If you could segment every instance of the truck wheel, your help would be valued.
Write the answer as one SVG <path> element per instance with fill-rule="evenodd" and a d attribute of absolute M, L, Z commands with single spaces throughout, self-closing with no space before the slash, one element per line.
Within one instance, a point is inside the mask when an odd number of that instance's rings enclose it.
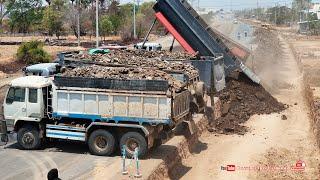
<path fill-rule="evenodd" d="M 127 132 L 121 137 L 120 142 L 120 148 L 122 148 L 125 144 L 126 153 L 127 157 L 132 158 L 134 155 L 135 149 L 138 148 L 139 150 L 138 157 L 141 157 L 145 156 L 148 150 L 148 147 L 147 142 L 144 136 L 137 132 Z"/>
<path fill-rule="evenodd" d="M 40 148 L 41 142 L 39 135 L 39 130 L 35 127 L 31 125 L 25 125 L 19 129 L 17 135 L 17 139 L 18 143 L 21 147 L 23 149 L 28 150 L 32 150 Z"/>
<path fill-rule="evenodd" d="M 114 152 L 115 140 L 114 136 L 109 132 L 105 130 L 100 129 L 93 132 L 91 134 L 88 141 L 88 145 L 91 153 L 95 155 L 102 156 L 106 156 L 110 155 Z"/>

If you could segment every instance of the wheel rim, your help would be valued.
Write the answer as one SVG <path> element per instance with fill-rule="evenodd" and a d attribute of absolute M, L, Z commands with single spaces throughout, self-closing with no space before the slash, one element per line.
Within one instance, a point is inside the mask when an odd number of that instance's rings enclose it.
<path fill-rule="evenodd" d="M 127 139 L 126 144 L 126 148 L 128 152 L 132 154 L 134 153 L 136 148 L 139 148 L 139 143 L 136 139 L 132 138 L 128 138 L 130 139 Z"/>
<path fill-rule="evenodd" d="M 107 149 L 108 145 L 108 142 L 106 137 L 102 136 L 98 136 L 95 140 L 95 145 L 98 150 L 103 151 L 106 149 Z"/>
<path fill-rule="evenodd" d="M 35 138 L 32 132 L 28 132 L 24 134 L 22 138 L 22 141 L 24 145 L 28 146 L 32 146 L 35 140 Z"/>

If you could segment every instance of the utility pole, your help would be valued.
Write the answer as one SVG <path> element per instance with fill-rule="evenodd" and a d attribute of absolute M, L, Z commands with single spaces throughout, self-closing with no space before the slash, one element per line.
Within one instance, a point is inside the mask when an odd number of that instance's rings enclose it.
<path fill-rule="evenodd" d="M 134 33 L 134 39 L 138 38 L 137 37 L 136 30 L 136 0 L 134 0 L 133 7 L 134 5 L 133 10 L 133 15 L 134 13 L 133 17 L 133 21 L 134 31 L 133 29 Z"/>
<path fill-rule="evenodd" d="M 99 46 L 99 0 L 96 0 L 96 48 L 100 47 Z"/>
<path fill-rule="evenodd" d="M 77 3 L 77 32 L 78 38 L 77 36 L 78 42 L 78 47 L 80 47 L 80 0 L 78 0 Z"/>
<path fill-rule="evenodd" d="M 277 6 L 278 6 L 276 2 L 275 7 L 275 25 L 277 25 Z"/>
<path fill-rule="evenodd" d="M 259 21 L 259 14 L 260 16 L 259 9 L 259 1 L 257 0 L 257 18 Z"/>

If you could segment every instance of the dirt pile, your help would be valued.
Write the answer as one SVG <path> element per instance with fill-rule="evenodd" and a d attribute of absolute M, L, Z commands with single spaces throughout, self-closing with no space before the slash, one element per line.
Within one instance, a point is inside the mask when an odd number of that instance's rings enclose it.
<path fill-rule="evenodd" d="M 80 67 L 73 69 L 69 69 L 65 71 L 62 75 L 66 77 L 76 77 L 99 78 L 128 80 L 166 80 L 168 81 L 170 86 L 174 88 L 176 90 L 180 90 L 183 86 L 183 82 L 179 81 L 166 72 L 155 69 L 134 68 L 114 67 L 107 67 L 95 65 L 91 65 L 93 66 L 86 66 Z"/>
<path fill-rule="evenodd" d="M 169 71 L 174 71 L 183 72 L 191 78 L 198 76 L 198 72 L 191 64 L 174 61 L 165 61 L 168 60 L 188 60 L 195 59 L 195 57 L 185 53 L 179 52 L 171 53 L 167 51 L 161 51 L 155 52 L 151 51 L 123 50 L 114 50 L 107 54 L 102 54 L 90 55 L 86 53 L 74 54 L 73 53 L 72 58 L 77 59 L 84 59 L 100 63 L 103 63 L 115 65 L 131 66 L 138 67 L 149 67 L 156 68 L 160 70 Z"/>
<path fill-rule="evenodd" d="M 238 79 L 233 78 L 227 79 L 227 88 L 221 92 L 220 91 L 217 95 L 220 99 L 222 103 L 222 117 L 215 120 L 211 125 L 213 131 L 218 133 L 233 134 L 233 133 L 240 134 L 244 134 L 247 130 L 247 128 L 241 124 L 247 121 L 252 115 L 259 114 L 265 114 L 278 113 L 286 109 L 286 105 L 279 102 L 266 91 L 263 87 L 259 85 L 254 83 L 249 79 L 244 74 L 240 73 Z"/>

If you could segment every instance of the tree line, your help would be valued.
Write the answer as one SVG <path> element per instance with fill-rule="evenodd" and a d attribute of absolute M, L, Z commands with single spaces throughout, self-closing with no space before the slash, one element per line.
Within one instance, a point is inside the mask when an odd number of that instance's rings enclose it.
<path fill-rule="evenodd" d="M 273 7 L 267 8 L 261 8 L 247 9 L 239 11 L 236 12 L 236 15 L 246 18 L 253 18 L 253 17 L 264 22 L 267 22 L 272 23 L 278 25 L 287 25 L 296 24 L 297 22 L 304 21 L 310 21 L 309 27 L 312 34 L 319 35 L 320 33 L 320 22 L 315 21 L 313 20 L 318 20 L 317 15 L 312 13 L 308 13 L 308 10 L 312 4 L 312 0 L 293 0 L 291 8 L 287 6 L 283 6 L 277 5 Z"/>
<path fill-rule="evenodd" d="M 72 34 L 78 37 L 77 24 L 78 12 L 80 17 L 80 36 L 91 36 L 95 34 L 95 10 L 96 0 L 22 0 L 0 0 L 0 33 L 33 33 L 35 32 L 51 36 L 57 36 L 58 38 L 61 36 Z M 99 27 L 100 35 L 104 37 L 111 35 L 120 35 L 125 40 L 133 37 L 133 9 L 136 5 L 136 18 L 137 36 L 142 37 L 154 18 L 152 8 L 155 2 L 145 2 L 140 5 L 130 3 L 121 5 L 118 0 L 99 0 Z"/>

